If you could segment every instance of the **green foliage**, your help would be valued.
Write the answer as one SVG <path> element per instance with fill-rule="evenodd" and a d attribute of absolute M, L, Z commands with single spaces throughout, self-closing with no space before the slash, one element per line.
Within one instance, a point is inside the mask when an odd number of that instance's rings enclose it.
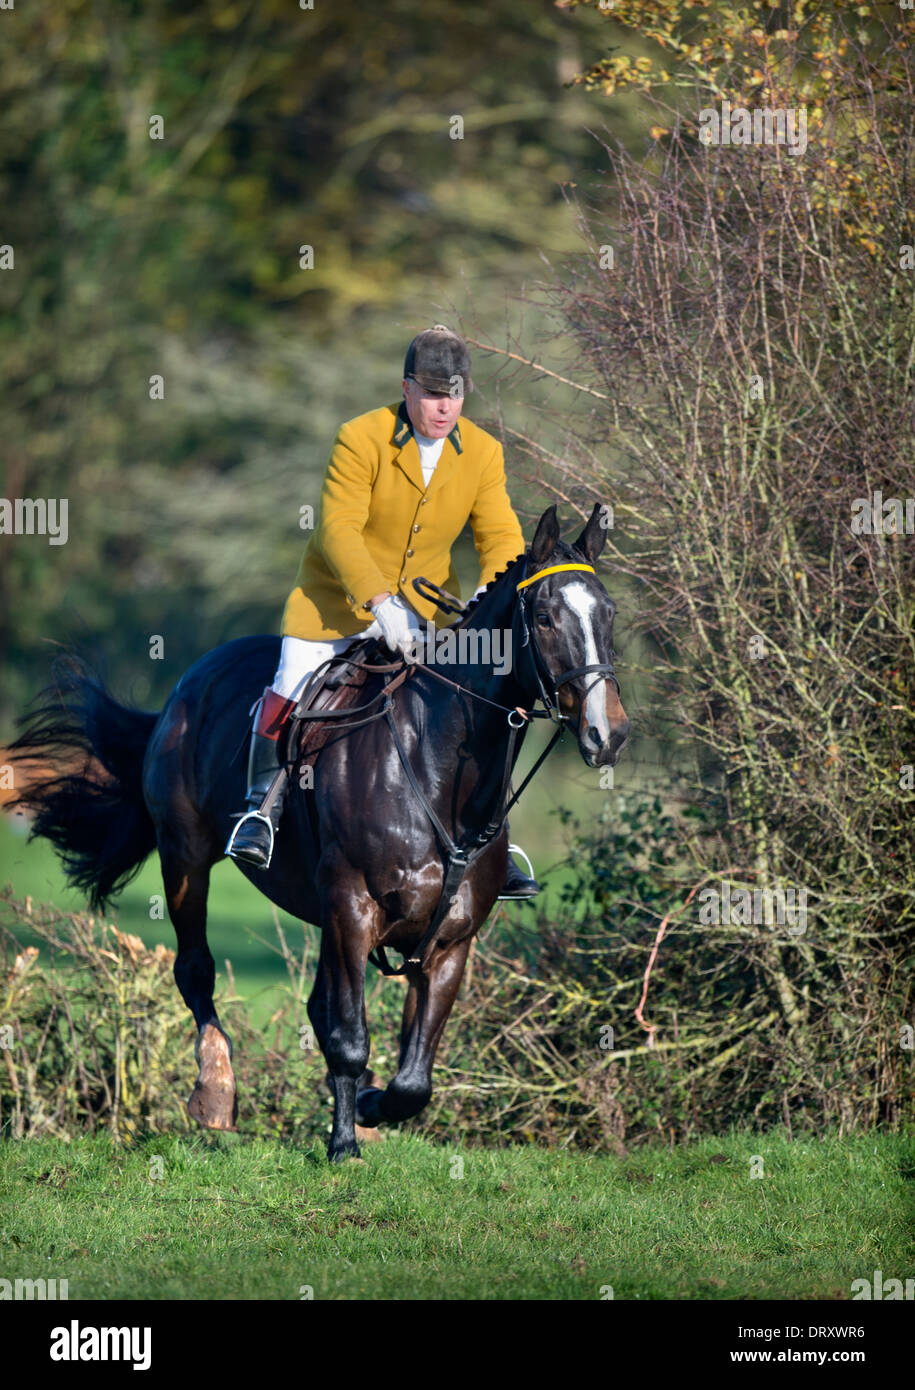
<path fill-rule="evenodd" d="M 575 335 L 580 352 L 566 379 L 592 403 L 587 428 L 576 429 L 563 456 L 540 450 L 540 475 L 558 491 L 614 503 L 605 555 L 614 572 L 635 585 L 635 625 L 651 640 L 650 700 L 636 723 L 691 751 L 687 782 L 668 779 L 664 801 L 683 795 L 702 809 L 703 819 L 680 818 L 678 858 L 658 865 L 665 892 L 647 887 L 642 933 L 672 913 L 648 1000 L 658 1045 L 683 1056 L 676 1030 L 699 1039 L 695 1065 L 670 1076 L 671 1100 L 645 1102 L 644 1121 L 690 1130 L 684 1097 L 695 1095 L 697 1116 L 738 1106 L 755 1117 L 831 1117 L 847 1128 L 895 1122 L 910 1110 L 913 971 L 912 749 L 915 732 L 915 553 L 908 533 L 853 524 L 874 499 L 915 497 L 911 428 L 915 373 L 915 292 L 901 249 L 912 245 L 913 57 L 888 12 L 871 45 L 859 36 L 829 54 L 835 79 L 802 158 L 773 145 L 704 147 L 687 121 L 670 132 L 661 157 L 643 160 L 608 144 L 612 194 L 581 202 L 590 256 L 569 264 L 546 293 L 560 327 Z M 699 930 L 678 912 L 689 896 L 728 884 L 748 892 L 807 894 L 808 928 L 798 935 L 734 926 Z M 851 175 L 870 170 L 871 207 Z M 788 71 L 786 101 L 804 89 Z M 707 82 L 697 89 L 702 105 L 715 95 Z M 619 978 L 638 976 L 632 955 Z"/>

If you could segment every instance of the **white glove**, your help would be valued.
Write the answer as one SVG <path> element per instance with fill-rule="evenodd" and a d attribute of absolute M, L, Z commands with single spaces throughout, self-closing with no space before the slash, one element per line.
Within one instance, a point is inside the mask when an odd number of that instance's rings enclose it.
<path fill-rule="evenodd" d="M 422 659 L 421 649 L 425 636 L 416 616 L 397 594 L 384 600 L 373 609 L 374 618 L 381 631 L 383 641 L 391 651 L 413 659 Z"/>

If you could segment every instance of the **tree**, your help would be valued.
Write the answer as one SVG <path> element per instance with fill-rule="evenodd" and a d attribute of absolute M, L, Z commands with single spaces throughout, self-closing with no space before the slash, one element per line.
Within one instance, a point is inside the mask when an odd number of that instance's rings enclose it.
<path fill-rule="evenodd" d="M 595 497 L 613 500 L 616 525 L 608 534 L 611 563 L 636 586 L 635 619 L 656 643 L 657 720 L 695 761 L 687 795 L 709 813 L 699 823 L 682 821 L 682 861 L 669 875 L 672 909 L 685 934 L 665 949 L 689 953 L 697 905 L 682 913 L 687 890 L 805 893 L 805 929 L 738 920 L 720 924 L 721 953 L 744 961 L 747 984 L 731 1004 L 755 1024 L 726 1066 L 751 1077 L 760 1112 L 776 1115 L 789 1099 L 847 1125 L 899 1117 L 902 1065 L 898 1031 L 912 1010 L 911 942 L 915 908 L 911 837 L 915 751 L 915 416 L 915 230 L 910 189 L 915 145 L 915 51 L 902 40 L 907 19 L 855 35 L 832 12 L 834 43 L 811 57 L 820 71 L 779 77 L 783 98 L 829 88 L 804 154 L 794 156 L 782 144 L 703 145 L 697 120 L 676 120 L 643 161 L 609 144 L 610 191 L 578 202 L 589 253 L 567 267 L 547 294 L 559 328 L 578 342 L 578 371 L 568 373 L 592 405 L 588 421 L 560 456 L 538 450 L 544 481 L 587 505 Z M 744 100 L 744 92 L 692 63 L 701 102 Z M 728 36 L 738 77 L 746 73 L 750 30 L 740 51 L 736 31 Z M 619 6 L 630 17 L 654 6 Z"/>

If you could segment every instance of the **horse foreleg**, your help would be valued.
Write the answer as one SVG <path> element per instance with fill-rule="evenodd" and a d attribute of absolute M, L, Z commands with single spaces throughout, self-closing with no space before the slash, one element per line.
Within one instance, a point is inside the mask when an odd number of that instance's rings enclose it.
<path fill-rule="evenodd" d="M 369 1054 L 369 1035 L 364 1004 L 365 967 L 370 943 L 370 925 L 373 905 L 351 893 L 344 904 L 332 905 L 322 928 L 321 948 L 314 988 L 308 1003 L 308 1013 L 327 1064 L 334 1103 L 332 1132 L 328 1147 L 328 1156 L 332 1161 L 361 1156 L 355 1132 L 355 1103 L 357 1082 L 365 1070 Z"/>
<path fill-rule="evenodd" d="M 206 939 L 206 906 L 209 881 L 209 866 L 189 865 L 186 859 L 177 859 L 166 851 L 161 853 L 164 886 L 169 914 L 177 934 L 177 951 L 174 969 L 176 983 L 197 1024 L 198 1034 L 194 1049 L 200 1072 L 188 1102 L 189 1113 L 202 1127 L 219 1130 L 234 1129 L 237 1114 L 236 1086 L 231 1062 L 232 1050 L 230 1039 L 220 1024 L 214 1004 L 215 964 Z"/>
<path fill-rule="evenodd" d="M 397 1075 L 384 1090 L 368 1086 L 358 1092 L 356 1119 L 359 1126 L 372 1127 L 383 1121 L 395 1122 L 414 1116 L 425 1107 L 431 1096 L 433 1062 L 439 1042 L 459 989 L 471 943 L 468 938 L 435 952 L 425 968 L 411 970 L 402 1023 L 400 1056 Z"/>

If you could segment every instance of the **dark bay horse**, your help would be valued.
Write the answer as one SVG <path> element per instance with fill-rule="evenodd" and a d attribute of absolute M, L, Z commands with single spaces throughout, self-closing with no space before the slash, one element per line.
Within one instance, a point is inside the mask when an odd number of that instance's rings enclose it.
<path fill-rule="evenodd" d="M 456 843 L 479 833 L 499 812 L 506 765 L 517 757 L 525 729 L 511 739 L 507 711 L 528 710 L 544 695 L 576 734 L 582 758 L 591 767 L 616 764 L 630 729 L 612 672 L 614 604 L 592 570 L 605 538 L 598 506 L 573 546 L 562 542 L 554 506 L 542 515 L 530 548 L 495 579 L 451 631 L 511 635 L 511 661 L 471 659 L 446 667 L 462 694 L 417 666 L 392 698 L 394 726 L 417 783 L 412 786 L 386 719 L 334 732 L 315 755 L 311 788 L 293 772 L 270 869 L 237 866 L 277 906 L 321 928 L 320 962 L 307 1010 L 326 1061 L 335 1103 L 329 1157 L 359 1156 L 355 1128 L 416 1115 L 430 1100 L 432 1061 L 460 984 L 470 945 L 500 893 L 507 867 L 507 834 L 503 824 L 469 866 L 421 963 L 402 967 L 408 980 L 397 1074 L 383 1090 L 368 1083 L 369 1035 L 364 1006 L 366 960 L 380 946 L 411 956 L 426 933 L 443 891 L 443 852 L 424 800 Z M 97 909 L 125 886 L 152 850 L 158 848 L 169 914 L 177 935 L 176 983 L 196 1022 L 199 1074 L 188 1108 L 205 1128 L 231 1129 L 237 1113 L 231 1046 L 214 1008 L 215 968 L 205 935 L 209 871 L 223 856 L 233 809 L 243 800 L 249 711 L 275 673 L 279 637 L 242 638 L 211 651 L 185 672 L 158 715 L 126 709 L 83 672 L 33 714 L 11 750 L 16 757 L 81 754 L 85 766 L 22 794 L 21 805 L 36 812 L 32 832 L 54 842 L 72 883 L 86 891 Z M 359 698 L 381 689 L 381 677 L 369 675 Z"/>

